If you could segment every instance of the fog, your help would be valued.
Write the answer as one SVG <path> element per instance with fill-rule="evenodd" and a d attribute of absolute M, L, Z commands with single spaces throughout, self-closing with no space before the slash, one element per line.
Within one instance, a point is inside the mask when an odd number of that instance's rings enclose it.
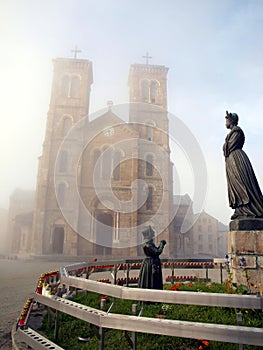
<path fill-rule="evenodd" d="M 91 113 L 104 108 L 108 100 L 112 100 L 114 104 L 127 103 L 129 94 L 127 82 L 130 64 L 145 62 L 143 57 L 147 51 L 152 57 L 149 63 L 169 67 L 168 80 L 168 111 L 182 120 L 196 137 L 205 157 L 208 174 L 208 191 L 204 209 L 224 223 L 228 222 L 231 212 L 228 207 L 222 147 L 227 132 L 224 125 L 225 109 L 239 113 L 240 123 L 246 134 L 245 149 L 251 160 L 262 188 L 263 185 L 263 164 L 261 160 L 263 121 L 262 115 L 263 99 L 262 81 L 263 69 L 263 52 L 262 31 L 263 3 L 258 1 L 218 0 L 158 1 L 142 1 L 99 0 L 95 2 L 90 0 L 68 1 L 12 0 L 0 2 L 0 33 L 1 45 L 0 68 L 1 119 L 2 123 L 0 139 L 1 161 L 0 208 L 8 208 L 9 197 L 15 188 L 34 189 L 36 184 L 37 160 L 41 154 L 52 83 L 52 59 L 58 57 L 72 57 L 72 50 L 76 44 L 81 51 L 77 57 L 92 60 L 94 80 L 91 93 Z M 190 179 L 182 183 L 181 193 L 191 192 L 192 186 Z M 179 157 L 174 154 L 174 162 L 180 167 Z"/>

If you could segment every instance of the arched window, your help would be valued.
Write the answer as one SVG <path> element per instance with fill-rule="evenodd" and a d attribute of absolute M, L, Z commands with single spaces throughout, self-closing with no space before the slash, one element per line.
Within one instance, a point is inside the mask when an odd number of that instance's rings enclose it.
<path fill-rule="evenodd" d="M 147 140 L 152 141 L 153 139 L 153 131 L 154 123 L 150 121 L 148 122 L 147 123 Z"/>
<path fill-rule="evenodd" d="M 63 75 L 62 82 L 62 96 L 67 97 L 69 97 L 69 76 L 65 75 L 64 77 Z"/>
<path fill-rule="evenodd" d="M 148 156 L 147 154 L 146 161 L 146 176 L 152 176 L 153 174 L 153 157 L 150 153 Z"/>
<path fill-rule="evenodd" d="M 93 172 L 95 171 L 95 167 L 97 166 L 96 170 L 96 174 L 95 172 L 94 175 L 99 176 L 100 176 L 101 172 L 99 164 L 97 164 L 99 158 L 101 154 L 100 149 L 99 151 L 98 149 L 94 151 L 93 158 Z"/>
<path fill-rule="evenodd" d="M 152 206 L 153 194 L 153 189 L 150 185 L 148 188 L 148 193 L 146 201 L 146 210 L 152 210 Z"/>
<path fill-rule="evenodd" d="M 66 136 L 70 129 L 71 129 L 72 125 L 72 121 L 70 117 L 65 117 L 63 121 L 63 137 Z"/>
<path fill-rule="evenodd" d="M 115 181 L 119 181 L 120 179 L 120 168 L 121 156 L 121 152 L 119 151 L 115 151 L 113 161 L 114 162 L 113 167 L 114 168 L 113 173 L 113 178 Z"/>
<path fill-rule="evenodd" d="M 151 81 L 150 88 L 150 101 L 151 103 L 155 103 L 156 101 L 157 85 L 158 85 L 156 81 Z"/>
<path fill-rule="evenodd" d="M 66 187 L 65 183 L 60 183 L 58 186 L 57 192 L 58 202 L 59 205 L 63 205 L 64 203 L 65 197 L 65 193 Z"/>
<path fill-rule="evenodd" d="M 144 80 L 143 82 L 142 80 L 141 87 L 142 101 L 145 102 L 149 102 L 149 82 L 146 80 Z"/>
<path fill-rule="evenodd" d="M 155 104 L 157 99 L 157 94 L 159 83 L 157 80 L 153 80 L 149 81 L 147 80 L 143 80 L 141 83 L 141 97 L 143 102 L 146 102 Z"/>
<path fill-rule="evenodd" d="M 62 151 L 60 155 L 59 167 L 59 171 L 62 172 L 66 172 L 68 167 L 68 155 L 66 151 Z"/>
<path fill-rule="evenodd" d="M 54 227 L 53 236 L 52 248 L 52 252 L 55 254 L 63 254 L 64 241 L 65 235 L 65 231 L 64 227 Z"/>
<path fill-rule="evenodd" d="M 75 98 L 79 97 L 79 89 L 80 81 L 79 77 L 73 76 L 71 80 L 70 93 L 70 97 Z"/>
<path fill-rule="evenodd" d="M 22 233 L 21 246 L 24 247 L 25 247 L 26 243 L 26 233 L 24 232 Z"/>
<path fill-rule="evenodd" d="M 104 149 L 104 152 L 102 158 L 102 176 L 105 181 L 111 177 L 112 167 L 111 169 L 112 159 L 112 153 L 111 149 L 107 148 L 109 149 Z"/>

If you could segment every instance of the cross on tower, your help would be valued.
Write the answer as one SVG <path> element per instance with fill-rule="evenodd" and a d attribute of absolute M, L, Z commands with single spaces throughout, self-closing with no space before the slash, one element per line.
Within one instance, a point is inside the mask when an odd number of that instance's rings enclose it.
<path fill-rule="evenodd" d="M 77 57 L 77 54 L 83 51 L 79 50 L 78 50 L 77 46 L 74 47 L 76 48 L 70 51 L 74 53 L 74 59 L 78 58 Z"/>
<path fill-rule="evenodd" d="M 148 66 L 149 62 L 148 64 L 149 60 L 150 59 L 153 57 L 149 56 L 149 54 L 147 51 L 145 56 L 143 56 L 141 57 L 146 59 L 146 63 Z"/>

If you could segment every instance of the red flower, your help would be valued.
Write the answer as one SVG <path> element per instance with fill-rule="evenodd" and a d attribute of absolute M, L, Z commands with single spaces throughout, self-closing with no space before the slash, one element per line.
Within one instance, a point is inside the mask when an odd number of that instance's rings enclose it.
<path fill-rule="evenodd" d="M 177 290 L 181 290 L 181 287 L 180 289 L 179 284 L 174 284 L 176 285 L 172 285 L 170 288 L 170 290 L 177 291 Z"/>
<path fill-rule="evenodd" d="M 197 339 L 201 344 L 199 345 L 198 350 L 203 350 L 207 348 L 208 348 L 209 344 L 210 343 L 206 340 L 201 339 Z"/>

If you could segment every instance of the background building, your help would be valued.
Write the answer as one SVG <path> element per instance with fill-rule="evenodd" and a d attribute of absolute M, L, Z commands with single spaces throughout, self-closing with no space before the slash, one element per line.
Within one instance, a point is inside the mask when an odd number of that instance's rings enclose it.
<path fill-rule="evenodd" d="M 197 218 L 193 226 L 193 256 L 202 258 L 211 257 L 224 257 L 227 253 L 227 237 L 228 227 L 219 222 L 218 220 L 204 211 L 199 214 L 196 214 Z"/>
<path fill-rule="evenodd" d="M 8 220 L 7 224 L 6 245 L 6 254 L 11 253 L 20 253 L 20 247 L 21 237 L 18 231 L 17 223 L 16 221 L 16 217 L 21 214 L 26 215 L 31 212 L 31 222 L 28 223 L 30 232 L 32 232 L 32 214 L 34 206 L 34 202 L 35 192 L 26 190 L 16 189 L 10 197 L 9 202 Z M 32 235 L 31 238 L 32 240 Z"/>
<path fill-rule="evenodd" d="M 8 211 L 5 209 L 0 209 L 0 228 L 1 226 L 0 233 L 0 254 L 6 254 L 8 249 L 7 248 L 7 227 L 8 215 Z"/>
<path fill-rule="evenodd" d="M 16 215 L 14 219 L 13 230 L 12 235 L 13 239 L 12 252 L 21 255 L 27 255 L 27 256 L 31 254 L 32 238 L 32 231 L 33 215 L 33 211 L 30 212 Z"/>
<path fill-rule="evenodd" d="M 171 226 L 173 239 L 172 244 L 174 254 L 170 257 L 185 258 L 206 258 L 225 257 L 227 250 L 227 237 L 228 227 L 220 222 L 214 217 L 203 211 L 197 214 L 193 214 L 193 203 L 189 195 L 185 194 L 186 195 L 178 195 L 174 196 L 174 203 L 176 214 Z"/>
<path fill-rule="evenodd" d="M 174 238 L 172 242 L 173 248 L 173 253 L 172 257 L 185 258 L 192 258 L 194 249 L 193 246 L 194 242 L 193 241 L 193 228 L 192 226 L 194 217 L 193 210 L 193 203 L 189 195 L 185 194 L 186 195 L 177 195 L 173 196 L 174 201 L 173 201 L 175 213 L 176 213 L 174 218 L 172 222 L 172 230 Z"/>

